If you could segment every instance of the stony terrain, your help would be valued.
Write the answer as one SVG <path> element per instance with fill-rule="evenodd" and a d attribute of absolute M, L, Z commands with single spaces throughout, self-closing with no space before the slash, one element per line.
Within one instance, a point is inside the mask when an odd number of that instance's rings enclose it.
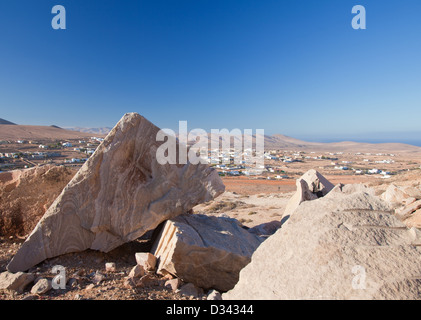
<path fill-rule="evenodd" d="M 136 115 L 126 115 L 78 174 L 66 167 L 46 166 L 0 174 L 1 229 L 0 234 L 0 299 L 78 300 L 89 299 L 153 300 L 162 299 L 218 299 L 220 291 L 225 299 L 420 299 L 419 255 L 421 219 L 421 175 L 419 169 L 403 170 L 389 179 L 380 179 L 372 176 L 324 175 L 312 169 L 294 179 L 275 181 L 224 177 L 225 193 L 219 177 L 206 167 L 153 167 L 153 150 L 156 146 L 147 142 L 148 131 L 153 135 L 157 128 Z M 65 268 L 66 287 L 56 289 L 51 287 L 58 275 L 52 271 L 58 265 Z M 40 247 L 42 253 L 39 259 L 30 260 Z M 126 136 L 137 136 L 138 145 Z M 87 234 L 79 238 L 79 232 Z"/>
<path fill-rule="evenodd" d="M 56 300 L 83 299 L 120 299 L 124 300 L 139 299 L 206 299 L 206 291 L 198 296 L 185 295 L 173 291 L 170 286 L 164 287 L 167 280 L 163 275 L 152 273 L 151 281 L 146 285 L 134 288 L 127 287 L 126 279 L 131 270 L 136 263 L 135 252 L 150 252 L 152 245 L 152 241 L 148 239 L 138 239 L 107 253 L 90 250 L 78 253 L 70 253 L 53 259 L 49 259 L 30 270 L 38 277 L 51 279 L 56 275 L 52 273 L 52 267 L 58 264 L 65 267 L 68 282 L 66 289 L 50 290 L 44 294 L 31 294 L 32 282 L 22 293 L 6 290 L 0 290 L 1 299 L 52 299 Z M 195 207 L 193 212 L 208 214 L 212 216 L 228 216 L 238 219 L 246 226 L 251 227 L 274 220 L 281 221 L 287 204 L 294 192 L 282 194 L 278 193 L 268 194 L 242 195 L 227 191 L 213 201 Z M 24 241 L 15 236 L 1 236 L 0 241 L 0 273 L 6 271 L 6 266 Z M 406 175 L 386 183 L 383 180 L 381 184 L 373 183 L 371 186 L 375 194 L 382 195 L 391 184 L 403 187 L 421 187 L 421 177 L 416 173 L 409 171 Z M 116 268 L 114 272 L 106 271 L 105 266 L 106 262 L 116 262 Z M 94 281 L 95 274 L 100 274 L 104 277 L 100 282 Z M 353 275 L 351 270 L 347 279 L 351 281 Z M 78 280 L 69 280 L 76 277 Z"/>

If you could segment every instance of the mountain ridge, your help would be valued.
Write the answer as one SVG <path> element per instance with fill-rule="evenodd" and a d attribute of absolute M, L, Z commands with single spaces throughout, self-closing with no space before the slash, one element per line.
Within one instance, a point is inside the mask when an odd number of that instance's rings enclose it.
<path fill-rule="evenodd" d="M 370 143 L 349 141 L 335 142 L 309 142 L 281 134 L 264 135 L 265 150 L 280 150 L 326 152 L 363 152 L 361 153 L 380 152 L 390 153 L 397 152 L 421 152 L 421 147 L 403 143 L 398 143 L 394 142 L 388 143 Z M 97 128 L 83 128 L 81 127 L 61 128 L 57 126 L 41 126 L 0 124 L 0 140 L 38 139 L 73 139 L 90 137 L 94 135 L 105 137 L 112 128 L 107 127 Z M 257 136 L 253 136 L 254 142 Z M 10 121 L 0 119 L 10 123 Z M 237 136 L 232 139 L 238 139 Z"/>

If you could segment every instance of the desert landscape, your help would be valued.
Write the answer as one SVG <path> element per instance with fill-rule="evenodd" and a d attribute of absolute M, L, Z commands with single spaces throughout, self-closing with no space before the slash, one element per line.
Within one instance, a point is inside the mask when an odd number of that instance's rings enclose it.
<path fill-rule="evenodd" d="M 421 148 L 403 144 L 309 143 L 280 135 L 265 137 L 265 167 L 261 175 L 245 175 L 246 168 L 235 165 L 157 165 L 154 153 L 158 145 L 154 139 L 158 128 L 137 114 L 126 114 L 108 135 L 94 137 L 90 134 L 50 127 L 21 126 L 9 123 L 0 125 L 0 148 L 2 171 L 0 175 L 0 299 L 15 300 L 89 300 L 93 299 L 138 300 L 289 299 L 419 299 L 420 275 L 418 271 L 421 219 Z M 362 289 L 354 285 L 353 265 L 363 267 L 368 277 Z M 267 271 L 269 258 L 278 259 L 280 267 L 290 270 L 291 277 L 278 278 L 276 269 Z M 47 146 L 45 152 L 56 152 L 58 156 L 31 157 L 41 150 L 40 145 Z M 64 278 L 58 278 L 55 266 L 63 266 Z M 306 273 L 306 283 L 294 280 Z M 308 251 L 297 249 L 301 241 Z M 304 268 L 314 262 L 311 273 Z M 285 244 L 294 243 L 293 250 Z M 325 279 L 325 285 L 320 285 L 321 278 Z"/>

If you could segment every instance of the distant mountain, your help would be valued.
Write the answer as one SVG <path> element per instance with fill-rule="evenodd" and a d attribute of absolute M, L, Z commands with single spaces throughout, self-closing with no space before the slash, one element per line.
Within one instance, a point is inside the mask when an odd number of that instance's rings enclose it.
<path fill-rule="evenodd" d="M 280 134 L 276 134 L 272 135 L 264 135 L 264 148 L 266 151 L 271 150 L 280 150 L 313 152 L 360 152 L 364 153 L 379 152 L 389 153 L 404 152 L 421 152 L 421 147 L 416 146 L 403 143 L 368 143 L 347 141 L 330 143 L 316 142 L 308 142 Z M 209 147 L 220 145 L 221 137 L 208 134 Z M 241 146 L 242 144 L 243 135 L 233 135 L 230 137 L 231 143 L 230 142 L 231 147 L 234 147 L 237 141 Z M 176 135 L 182 142 L 187 140 L 189 145 L 195 144 L 194 135 L 190 136 L 188 140 L 184 135 L 180 135 Z M 257 136 L 253 134 L 252 139 L 253 146 L 255 145 Z M 263 138 L 260 135 L 259 138 Z"/>
<path fill-rule="evenodd" d="M 320 145 L 319 143 L 308 142 L 280 134 L 276 134 L 271 136 L 265 135 L 265 149 L 278 149 L 293 148 L 297 148 L 310 147 Z"/>
<path fill-rule="evenodd" d="M 1 118 L 0 119 L 0 125 L 16 125 L 16 124 Z"/>
<path fill-rule="evenodd" d="M 77 127 L 68 127 L 63 129 L 68 130 L 94 134 L 101 135 L 106 135 L 110 132 L 112 128 L 110 127 L 91 128 Z"/>
<path fill-rule="evenodd" d="M 309 142 L 279 134 L 273 135 L 264 135 L 264 144 L 265 150 L 275 150 L 306 151 L 323 152 L 327 151 L 332 152 L 407 152 L 421 152 L 421 147 L 400 143 L 365 143 L 348 141 L 327 143 L 317 142 Z M 50 126 L 41 126 L 17 125 L 4 119 L 0 119 L 0 140 L 37 139 L 70 139 L 97 136 L 104 137 L 113 129 L 109 127 L 91 128 L 76 127 L 62 128 L 54 125 Z M 209 142 L 213 142 L 213 145 L 218 145 L 220 139 L 214 140 L 218 138 L 208 134 Z M 233 147 L 234 141 L 241 142 L 243 136 L 231 136 L 231 143 Z M 257 137 L 254 135 L 252 139 L 254 145 Z M 189 141 L 190 146 L 196 141 Z M 8 124 L 2 126 L 1 124 Z"/>
<path fill-rule="evenodd" d="M 84 139 L 89 138 L 92 134 L 86 133 L 66 130 L 52 126 L 43 126 L 21 125 L 0 125 L 0 140 L 22 140 L 20 139 L 29 140 L 50 140 L 73 139 Z"/>

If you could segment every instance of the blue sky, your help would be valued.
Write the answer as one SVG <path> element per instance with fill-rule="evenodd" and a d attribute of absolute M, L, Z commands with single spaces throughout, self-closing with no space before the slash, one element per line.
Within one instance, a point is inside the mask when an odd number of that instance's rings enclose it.
<path fill-rule="evenodd" d="M 421 107 L 421 0 L 392 1 L 388 0 L 275 0 L 152 0 L 146 1 L 88 0 L 51 0 L 28 1 L 1 0 L 0 5 L 0 117 L 21 124 L 97 127 L 112 126 L 127 112 L 138 112 L 160 127 L 178 129 L 178 120 L 187 120 L 190 128 L 264 129 L 267 134 L 281 133 L 296 137 L 316 140 L 337 137 L 364 137 L 386 133 L 391 137 L 412 135 L 420 131 Z M 356 4 L 364 5 L 367 12 L 367 30 L 355 30 L 351 28 L 352 8 Z M 58 3 L 66 8 L 67 30 L 53 30 L 51 8 Z"/>

